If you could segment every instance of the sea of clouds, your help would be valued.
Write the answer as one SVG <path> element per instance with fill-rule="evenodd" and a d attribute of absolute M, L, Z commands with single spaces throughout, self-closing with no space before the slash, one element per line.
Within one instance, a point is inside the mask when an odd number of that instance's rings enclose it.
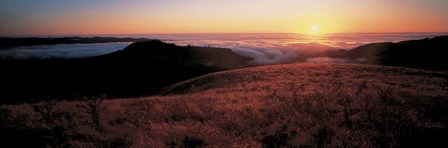
<path fill-rule="evenodd" d="M 370 43 L 379 42 L 396 42 L 404 40 L 419 39 L 437 36 L 441 34 L 427 33 L 419 33 L 417 34 L 339 34 L 317 35 L 295 34 L 216 34 L 194 35 L 120 35 L 112 37 L 129 37 L 140 38 L 159 39 L 166 42 L 184 46 L 186 45 L 219 47 L 228 48 L 241 55 L 253 58 L 253 62 L 259 64 L 271 64 L 288 62 L 296 58 L 302 54 L 313 53 L 326 50 L 345 49 L 349 50 L 358 46 Z M 0 58 L 15 58 L 19 59 L 38 58 L 79 58 L 95 56 L 109 53 L 123 49 L 131 42 L 123 42 L 120 43 L 75 44 L 42 45 L 34 46 L 24 46 L 0 50 Z M 348 62 L 344 59 L 323 58 L 318 58 L 308 59 L 309 62 Z"/>
<path fill-rule="evenodd" d="M 128 45 L 132 43 L 128 42 L 124 42 L 122 43 L 106 43 L 84 44 L 66 44 L 48 45 L 26 46 L 17 47 L 0 50 L 0 58 L 7 58 L 24 59 L 35 58 L 39 59 L 54 58 L 81 58 L 94 56 L 101 55 L 113 52 L 119 50 L 124 49 Z"/>

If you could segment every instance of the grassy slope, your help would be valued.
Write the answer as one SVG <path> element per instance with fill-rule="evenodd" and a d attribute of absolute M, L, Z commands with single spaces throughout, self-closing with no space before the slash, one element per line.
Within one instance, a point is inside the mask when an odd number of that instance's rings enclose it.
<path fill-rule="evenodd" d="M 122 145 L 145 146 L 192 146 L 196 145 L 219 146 L 305 146 L 319 147 L 329 145 L 342 147 L 377 146 L 406 146 L 418 144 L 426 145 L 439 143 L 446 145 L 448 118 L 448 74 L 392 67 L 361 65 L 319 64 L 288 64 L 241 69 L 210 74 L 174 85 L 166 89 L 163 96 L 133 99 L 108 100 L 101 103 L 93 101 L 28 104 L 1 107 L 2 126 L 3 133 L 24 139 L 40 139 L 41 144 L 100 145 L 118 146 Z"/>

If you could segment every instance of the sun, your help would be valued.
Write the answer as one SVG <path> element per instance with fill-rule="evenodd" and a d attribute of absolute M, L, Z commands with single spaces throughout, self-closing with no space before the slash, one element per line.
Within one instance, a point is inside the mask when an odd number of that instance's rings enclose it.
<path fill-rule="evenodd" d="M 317 25 L 312 25 L 310 28 L 311 33 L 318 33 L 319 29 L 319 26 Z"/>

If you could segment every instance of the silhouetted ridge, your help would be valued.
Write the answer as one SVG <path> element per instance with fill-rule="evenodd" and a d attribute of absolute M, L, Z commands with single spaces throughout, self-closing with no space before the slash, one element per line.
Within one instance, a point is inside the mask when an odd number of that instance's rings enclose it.
<path fill-rule="evenodd" d="M 152 40 L 150 41 L 142 41 L 133 43 L 122 50 L 119 50 L 115 52 L 99 56 L 94 58 L 106 60 L 143 60 L 154 60 L 173 61 L 181 61 L 185 59 L 187 55 L 187 51 L 183 48 L 179 46 L 173 44 L 169 44 L 162 42 L 158 40 Z"/>
<path fill-rule="evenodd" d="M 186 46 L 177 46 L 174 44 L 170 44 L 157 40 L 153 40 L 149 41 L 144 41 L 136 42 L 128 46 L 122 50 L 96 57 L 97 58 L 102 59 L 127 60 L 132 57 L 132 60 L 141 60 L 149 62 L 151 61 L 154 62 L 159 61 L 178 63 L 184 63 L 188 65 L 197 65 L 197 64 L 208 67 L 213 67 L 223 69 L 231 69 L 244 67 L 249 66 L 248 62 L 252 60 L 252 58 L 242 56 L 236 53 L 229 49 L 225 48 L 208 47 Z"/>
<path fill-rule="evenodd" d="M 142 56 L 150 56 L 156 54 L 165 54 L 171 52 L 179 52 L 175 50 L 179 50 L 183 48 L 175 45 L 176 44 L 171 44 L 165 43 L 159 40 L 151 40 L 149 41 L 141 41 L 133 43 L 122 50 L 117 51 L 109 54 L 104 55 L 104 56 L 123 55 Z"/>
<path fill-rule="evenodd" d="M 403 41 L 396 43 L 376 43 L 360 46 L 351 50 L 347 50 L 327 51 L 317 56 L 324 56 L 338 58 L 351 58 L 349 59 L 366 58 L 365 64 L 375 64 L 384 65 L 405 67 L 422 69 L 433 70 L 448 70 L 448 36 L 441 36 L 439 37 L 429 38 L 418 40 Z"/>
<path fill-rule="evenodd" d="M 30 102 L 44 100 L 49 97 L 52 99 L 58 98 L 67 99 L 72 99 L 78 96 L 89 96 L 93 95 L 104 94 L 110 97 L 134 97 L 151 94 L 166 86 L 201 75 L 213 72 L 243 67 L 248 66 L 247 63 L 251 58 L 241 56 L 233 52 L 229 49 L 219 48 L 212 48 L 189 46 L 178 46 L 161 42 L 153 39 L 153 41 L 142 41 L 134 43 L 124 49 L 108 54 L 89 58 L 75 59 L 34 59 L 24 60 L 6 59 L 0 60 L 0 70 L 4 76 L 0 78 L 1 83 L 0 86 L 0 103 L 9 103 Z"/>

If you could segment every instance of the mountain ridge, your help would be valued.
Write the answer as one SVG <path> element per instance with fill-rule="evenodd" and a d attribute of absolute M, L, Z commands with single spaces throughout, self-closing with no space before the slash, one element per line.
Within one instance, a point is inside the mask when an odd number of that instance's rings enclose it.
<path fill-rule="evenodd" d="M 313 57 L 321 57 L 344 58 L 348 58 L 352 60 L 359 58 L 366 58 L 366 61 L 360 63 L 365 64 L 372 64 L 394 66 L 414 68 L 420 69 L 433 70 L 439 71 L 448 70 L 448 48 L 448 36 L 440 36 L 438 37 L 421 39 L 419 40 L 411 40 L 394 43 L 391 42 L 375 43 L 368 44 L 357 47 L 350 50 L 346 50 L 326 51 L 321 54 L 313 55 Z"/>
<path fill-rule="evenodd" d="M 136 97 L 151 94 L 156 92 L 161 88 L 180 81 L 204 74 L 219 71 L 238 68 L 245 66 L 251 59 L 237 54 L 228 49 L 220 48 L 213 48 L 189 46 L 177 46 L 173 44 L 164 43 L 160 41 L 140 41 L 130 45 L 124 49 L 105 55 L 86 58 L 72 59 L 30 59 L 26 60 L 4 59 L 0 60 L 0 68 L 4 76 L 0 78 L 3 83 L 0 86 L 1 91 L 0 96 L 2 103 L 13 103 L 40 101 L 52 98 L 58 98 L 71 100 L 83 96 L 87 96 L 103 94 L 112 97 Z M 212 57 L 221 56 L 220 59 L 207 58 L 210 53 Z M 228 62 L 222 59 L 234 59 Z"/>

